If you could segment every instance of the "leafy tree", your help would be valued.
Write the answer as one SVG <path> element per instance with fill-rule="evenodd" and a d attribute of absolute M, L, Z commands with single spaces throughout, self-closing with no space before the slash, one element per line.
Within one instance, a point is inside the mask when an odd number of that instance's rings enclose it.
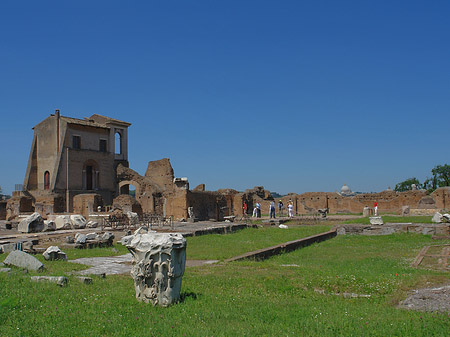
<path fill-rule="evenodd" d="M 412 185 L 415 184 L 417 188 L 418 189 L 422 188 L 422 186 L 417 178 L 413 177 L 397 184 L 396 185 L 394 189 L 394 190 L 398 192 L 402 192 L 412 190 Z"/>
<path fill-rule="evenodd" d="M 430 192 L 431 192 L 436 189 L 436 182 L 434 178 L 428 178 L 427 176 L 427 178 L 424 182 L 422 186 L 422 187 Z"/>
<path fill-rule="evenodd" d="M 443 165 L 439 165 L 435 166 L 432 170 L 433 178 L 433 189 L 440 187 L 450 186 L 450 165 L 445 164 Z"/>

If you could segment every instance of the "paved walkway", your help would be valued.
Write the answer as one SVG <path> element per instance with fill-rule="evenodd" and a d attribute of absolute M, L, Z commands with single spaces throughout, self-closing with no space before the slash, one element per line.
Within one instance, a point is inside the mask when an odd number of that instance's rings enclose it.
<path fill-rule="evenodd" d="M 77 274 L 84 275 L 91 275 L 89 274 L 98 275 L 103 274 L 107 275 L 120 274 L 129 274 L 131 270 L 132 255 L 129 253 L 124 255 L 111 257 L 104 257 L 82 258 L 71 260 L 69 262 L 82 264 L 92 266 L 91 268 L 77 272 Z M 200 266 L 206 264 L 212 264 L 218 262 L 217 260 L 186 260 L 186 267 Z"/>

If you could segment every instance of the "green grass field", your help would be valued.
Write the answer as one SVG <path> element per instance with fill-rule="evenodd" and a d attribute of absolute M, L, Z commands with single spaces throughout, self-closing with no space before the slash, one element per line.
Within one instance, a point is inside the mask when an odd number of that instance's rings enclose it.
<path fill-rule="evenodd" d="M 128 275 L 109 276 L 105 279 L 94 278 L 93 285 L 83 285 L 70 275 L 68 286 L 61 288 L 53 284 L 30 282 L 29 275 L 15 269 L 11 274 L 0 273 L 0 336 L 447 336 L 450 328 L 450 315 L 409 311 L 395 308 L 395 304 L 405 297 L 409 289 L 449 282 L 449 273 L 410 268 L 410 264 L 423 245 L 437 244 L 430 237 L 417 234 L 397 234 L 388 236 L 342 236 L 289 253 L 276 256 L 262 262 L 249 261 L 217 264 L 186 269 L 183 279 L 181 302 L 168 308 L 153 307 L 136 301 L 132 278 Z M 222 259 L 264 246 L 311 235 L 313 226 L 284 229 L 271 228 L 247 230 L 227 235 L 212 235 L 188 238 L 187 254 L 190 259 Z M 86 267 L 66 262 L 44 262 L 48 269 L 44 274 L 62 275 Z M 90 256 L 121 254 L 125 250 L 116 246 L 118 253 L 109 248 L 82 251 Z M 359 298 L 343 298 L 345 292 L 371 296 Z M 68 251 L 69 258 L 78 257 L 79 251 Z M 437 242 L 449 244 L 450 240 Z"/>

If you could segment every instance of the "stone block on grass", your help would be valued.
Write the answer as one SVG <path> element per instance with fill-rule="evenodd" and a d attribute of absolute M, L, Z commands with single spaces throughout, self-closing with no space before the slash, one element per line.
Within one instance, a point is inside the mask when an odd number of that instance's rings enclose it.
<path fill-rule="evenodd" d="M 24 252 L 17 250 L 10 252 L 4 261 L 4 265 L 12 265 L 20 268 L 24 268 L 28 270 L 41 271 L 45 269 L 43 264 L 33 256 Z"/>
<path fill-rule="evenodd" d="M 60 286 L 62 287 L 67 285 L 68 281 L 67 277 L 61 276 L 32 276 L 31 279 L 32 281 L 37 282 L 48 282 L 55 283 Z"/>
<path fill-rule="evenodd" d="M 122 244 L 126 246 L 133 255 L 133 266 L 131 272 L 135 284 L 136 298 L 140 301 L 166 307 L 178 301 L 180 296 L 182 278 L 185 269 L 186 251 L 186 239 L 180 234 L 153 233 L 149 234 L 139 234 L 125 237 L 121 239 Z"/>
<path fill-rule="evenodd" d="M 373 217 L 369 217 L 370 224 L 373 225 L 382 225 L 384 224 L 381 216 L 375 216 Z"/>
<path fill-rule="evenodd" d="M 437 223 L 442 223 L 443 221 L 443 217 L 441 213 L 437 212 L 433 215 L 433 216 L 431 220 L 432 222 Z"/>
<path fill-rule="evenodd" d="M 92 284 L 93 281 L 92 278 L 83 276 L 77 276 L 78 281 L 79 281 L 84 284 Z"/>
<path fill-rule="evenodd" d="M 58 260 L 67 260 L 67 255 L 57 246 L 51 246 L 47 248 L 47 249 L 43 254 L 45 260 L 51 260 L 49 261 Z"/>

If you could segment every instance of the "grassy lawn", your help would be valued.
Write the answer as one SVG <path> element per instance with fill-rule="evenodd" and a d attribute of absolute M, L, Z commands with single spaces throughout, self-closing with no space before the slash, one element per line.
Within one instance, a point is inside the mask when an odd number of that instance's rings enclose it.
<path fill-rule="evenodd" d="M 237 232 L 231 235 L 225 235 L 217 234 L 187 238 L 187 259 L 201 259 L 222 260 L 243 254 L 243 253 L 276 245 L 281 243 L 306 237 L 331 230 L 332 225 L 322 225 L 320 226 L 291 226 L 287 229 L 281 229 L 277 227 L 269 227 L 256 229 L 250 228 Z"/>
<path fill-rule="evenodd" d="M 394 304 L 405 297 L 408 290 L 418 287 L 449 282 L 449 273 L 409 268 L 410 263 L 423 246 L 437 243 L 429 237 L 417 234 L 397 234 L 388 236 L 342 236 L 260 262 L 249 261 L 208 265 L 187 269 L 183 278 L 182 302 L 164 309 L 135 301 L 133 282 L 129 275 L 109 276 L 105 279 L 94 278 L 93 285 L 83 285 L 70 275 L 68 286 L 61 288 L 51 284 L 30 282 L 29 277 L 32 273 L 25 275 L 19 269 L 10 274 L 0 273 L 0 336 L 281 336 L 447 336 L 450 326 L 450 315 L 409 311 L 395 308 Z M 262 230 L 249 230 L 221 236 L 213 235 L 188 238 L 188 257 L 220 259 L 239 254 L 241 248 L 233 246 L 268 244 L 289 241 L 294 236 L 310 234 L 293 227 L 285 232 L 272 227 Z M 80 266 L 65 262 L 45 262 L 49 273 L 67 274 Z M 371 297 L 343 298 L 344 291 Z M 437 244 L 450 243 L 448 239 Z"/>
<path fill-rule="evenodd" d="M 386 223 L 432 223 L 431 218 L 432 220 L 432 216 L 400 216 L 386 215 L 382 215 L 383 222 Z M 365 218 L 360 218 L 343 221 L 342 223 L 347 224 L 370 224 L 369 219 L 369 217 L 363 217 Z"/>

